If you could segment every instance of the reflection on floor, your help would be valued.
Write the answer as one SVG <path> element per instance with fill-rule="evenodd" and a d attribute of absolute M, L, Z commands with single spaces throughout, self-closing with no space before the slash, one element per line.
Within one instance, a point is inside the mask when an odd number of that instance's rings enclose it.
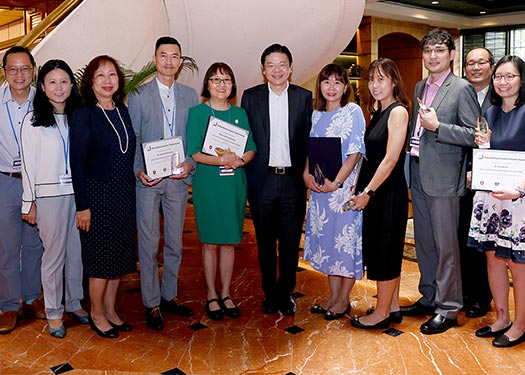
<path fill-rule="evenodd" d="M 494 309 L 483 319 L 467 319 L 462 312 L 459 317 L 459 326 L 443 334 L 431 336 L 422 335 L 418 330 L 424 318 L 405 318 L 402 324 L 392 326 L 402 333 L 396 337 L 379 331 L 365 331 L 352 328 L 347 318 L 330 322 L 309 312 L 310 307 L 328 294 L 326 277 L 308 268 L 307 263 L 301 261 L 296 292 L 298 311 L 295 317 L 284 317 L 280 315 L 264 316 L 261 311 L 262 294 L 260 284 L 254 235 L 251 222 L 247 220 L 245 240 L 237 251 L 232 296 L 242 309 L 242 318 L 235 320 L 226 318 L 221 322 L 210 321 L 204 311 L 205 288 L 192 210 L 189 206 L 184 243 L 185 247 L 179 287 L 181 299 L 196 311 L 194 319 L 184 319 L 165 313 L 166 328 L 160 333 L 146 328 L 138 274 L 131 275 L 122 283 L 119 301 L 120 310 L 128 321 L 133 324 L 133 332 L 121 334 L 120 339 L 112 340 L 100 338 L 86 325 L 81 325 L 70 319 L 66 321 L 67 335 L 63 340 L 53 338 L 48 334 L 46 322 L 24 318 L 12 334 L 0 336 L 0 374 L 50 374 L 54 373 L 83 374 L 197 374 L 201 375 L 274 374 L 336 375 L 347 374 L 496 374 L 515 375 L 525 373 L 524 345 L 508 349 L 493 348 L 490 339 L 475 338 L 474 331 L 495 318 Z M 364 280 L 357 283 L 351 294 L 352 306 L 351 315 L 360 315 L 375 303 L 375 283 Z M 403 266 L 401 302 L 406 305 L 417 299 L 418 270 L 416 263 L 405 258 Z"/>

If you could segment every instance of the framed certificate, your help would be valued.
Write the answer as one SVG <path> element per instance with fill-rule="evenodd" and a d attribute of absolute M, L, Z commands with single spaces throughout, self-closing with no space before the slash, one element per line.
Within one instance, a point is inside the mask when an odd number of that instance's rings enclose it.
<path fill-rule="evenodd" d="M 180 162 L 185 160 L 184 147 L 182 137 L 176 137 L 149 142 L 145 142 L 142 144 L 146 173 L 150 178 L 154 179 L 161 178 L 180 173 L 176 167 Z"/>
<path fill-rule="evenodd" d="M 229 149 L 241 158 L 244 153 L 249 134 L 249 131 L 240 127 L 214 117 L 210 116 L 202 148 L 202 152 L 214 156 L 221 156 L 227 148 Z"/>
<path fill-rule="evenodd" d="M 504 187 L 512 187 L 521 182 L 525 176 L 525 152 L 515 151 L 508 151 L 488 149 L 473 149 L 472 172 L 472 189 L 477 190 L 492 191 Z"/>

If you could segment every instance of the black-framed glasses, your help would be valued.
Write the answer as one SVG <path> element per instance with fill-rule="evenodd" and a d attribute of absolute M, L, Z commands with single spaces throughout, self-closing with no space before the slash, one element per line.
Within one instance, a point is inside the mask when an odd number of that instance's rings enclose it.
<path fill-rule="evenodd" d="M 513 74 L 509 73 L 507 74 L 496 74 L 492 76 L 493 80 L 496 82 L 503 80 L 506 82 L 511 82 L 515 77 L 519 77 L 521 75 L 517 74 Z"/>
<path fill-rule="evenodd" d="M 479 61 L 468 61 L 466 64 L 467 67 L 472 68 L 476 65 L 479 65 L 477 66 L 482 67 L 489 63 L 489 61 L 481 60 Z"/>
<path fill-rule="evenodd" d="M 227 85 L 232 85 L 233 83 L 231 78 L 229 78 L 221 79 L 217 77 L 213 77 L 208 80 L 213 84 L 216 85 L 222 84 L 220 83 Z"/>
<path fill-rule="evenodd" d="M 34 67 L 25 65 L 26 66 L 19 66 L 21 67 L 13 66 L 9 66 L 5 68 L 5 70 L 6 74 L 12 76 L 12 75 L 16 75 L 19 71 L 20 72 L 24 74 L 28 74 L 32 72 Z"/>

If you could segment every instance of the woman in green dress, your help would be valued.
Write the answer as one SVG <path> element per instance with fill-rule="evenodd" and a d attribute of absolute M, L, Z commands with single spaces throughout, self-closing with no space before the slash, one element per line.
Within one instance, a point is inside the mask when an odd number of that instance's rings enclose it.
<path fill-rule="evenodd" d="M 207 286 L 206 312 L 211 320 L 222 320 L 224 315 L 234 318 L 240 317 L 240 310 L 230 297 L 230 290 L 234 261 L 234 245 L 242 242 L 242 234 L 247 196 L 247 185 L 244 167 L 255 155 L 255 145 L 250 131 L 243 154 L 238 155 L 229 149 L 213 148 L 205 153 L 201 152 L 210 116 L 214 117 L 249 131 L 248 117 L 242 108 L 230 104 L 228 100 L 236 96 L 236 86 L 233 72 L 227 64 L 218 62 L 211 65 L 204 77 L 202 96 L 210 100 L 190 109 L 187 127 L 188 154 L 197 162 L 196 170 L 193 179 L 193 199 L 199 239 L 202 244 L 203 267 Z M 217 264 L 221 283 L 220 298 L 217 294 L 215 284 Z"/>

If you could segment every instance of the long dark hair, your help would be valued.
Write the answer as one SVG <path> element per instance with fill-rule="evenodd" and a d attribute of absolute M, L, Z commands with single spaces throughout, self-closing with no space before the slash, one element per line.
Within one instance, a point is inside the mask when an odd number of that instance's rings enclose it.
<path fill-rule="evenodd" d="M 49 127 L 55 125 L 54 108 L 43 89 L 44 82 L 46 75 L 56 69 L 60 69 L 67 73 L 72 84 L 71 92 L 65 103 L 65 113 L 69 119 L 73 112 L 78 106 L 80 102 L 80 97 L 73 73 L 68 64 L 62 60 L 54 59 L 46 62 L 41 68 L 38 75 L 36 91 L 34 99 L 33 109 L 32 126 L 38 126 Z"/>
<path fill-rule="evenodd" d="M 313 105 L 314 109 L 318 111 L 326 111 L 327 102 L 321 92 L 321 82 L 327 79 L 333 75 L 338 80 L 342 82 L 347 86 L 347 90 L 343 94 L 340 100 L 341 107 L 344 107 L 350 100 L 353 95 L 352 87 L 349 83 L 347 73 L 345 69 L 341 66 L 332 63 L 325 66 L 320 72 L 317 78 L 315 92 L 315 99 Z"/>
<path fill-rule="evenodd" d="M 509 62 L 513 63 L 520 75 L 520 87 L 517 98 L 514 104 L 517 107 L 525 103 L 525 63 L 519 56 L 511 55 L 506 55 L 499 60 L 496 64 L 493 70 L 494 74 L 495 74 L 500 65 Z M 495 91 L 493 78 L 491 78 L 489 91 L 491 96 L 490 97 L 491 104 L 498 106 L 502 106 L 502 99 L 500 95 Z"/>
<path fill-rule="evenodd" d="M 125 77 L 117 61 L 112 57 L 105 55 L 100 55 L 91 60 L 85 69 L 80 86 L 80 91 L 84 104 L 91 105 L 95 105 L 97 101 L 92 85 L 94 77 L 95 71 L 99 68 L 102 63 L 107 62 L 114 65 L 118 78 L 118 89 L 113 95 L 113 101 L 118 104 L 122 104 L 125 97 L 124 87 L 125 85 Z"/>
<path fill-rule="evenodd" d="M 392 81 L 394 83 L 393 94 L 395 100 L 403 105 L 408 109 L 410 102 L 405 92 L 403 82 L 396 63 L 392 60 L 388 58 L 380 58 L 375 60 L 369 65 L 367 73 L 367 80 L 376 70 L 379 75 L 383 75 L 389 77 Z M 376 101 L 370 93 L 370 101 L 367 109 L 373 114 L 376 110 L 376 106 L 375 108 Z M 379 107 L 380 109 L 380 102 Z"/>

